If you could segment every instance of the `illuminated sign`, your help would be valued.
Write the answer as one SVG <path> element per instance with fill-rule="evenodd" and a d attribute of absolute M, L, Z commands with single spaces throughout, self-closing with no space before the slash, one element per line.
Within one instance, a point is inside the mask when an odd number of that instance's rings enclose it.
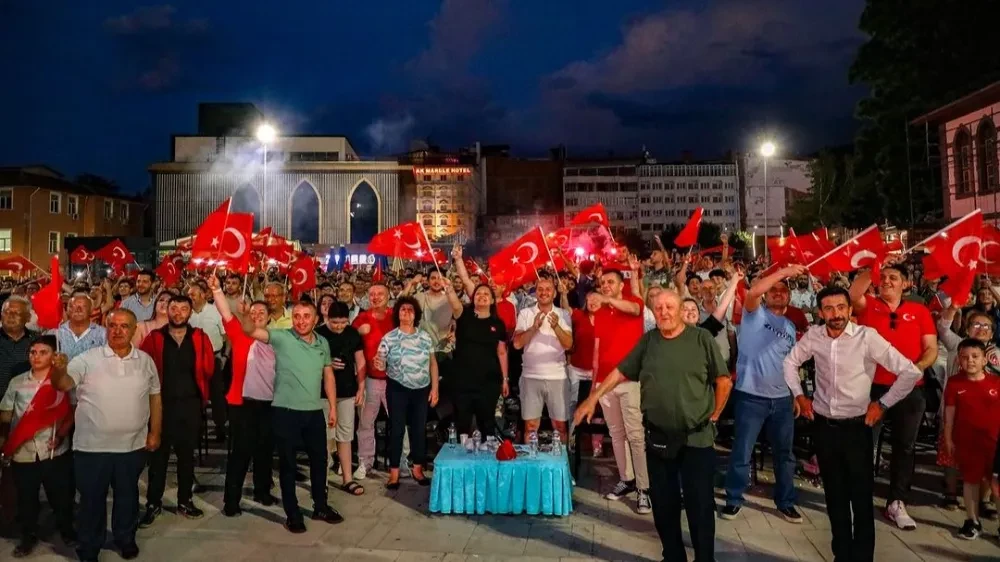
<path fill-rule="evenodd" d="M 432 168 L 414 167 L 414 174 L 471 174 L 471 168 L 463 167 L 457 167 L 453 168 L 447 167 L 436 167 Z"/>

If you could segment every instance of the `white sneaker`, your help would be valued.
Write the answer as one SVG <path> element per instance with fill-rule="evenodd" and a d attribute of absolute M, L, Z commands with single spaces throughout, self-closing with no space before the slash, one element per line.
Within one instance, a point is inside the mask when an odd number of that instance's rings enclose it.
<path fill-rule="evenodd" d="M 367 477 L 367 473 L 365 465 L 360 462 L 358 467 L 355 471 L 353 475 L 353 480 L 363 480 Z"/>
<path fill-rule="evenodd" d="M 909 516 L 903 503 L 897 500 L 891 503 L 886 509 L 885 514 L 886 518 L 893 522 L 899 529 L 911 531 L 916 529 L 917 525 L 913 518 Z"/>

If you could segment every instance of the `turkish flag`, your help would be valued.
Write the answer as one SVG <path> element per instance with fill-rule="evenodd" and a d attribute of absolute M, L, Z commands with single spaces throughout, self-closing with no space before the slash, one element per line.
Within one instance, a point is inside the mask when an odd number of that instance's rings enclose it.
<path fill-rule="evenodd" d="M 569 250 L 572 241 L 574 237 L 572 229 L 568 228 L 561 228 L 551 232 L 547 233 L 546 236 L 547 241 L 550 248 L 558 248 L 564 250 Z"/>
<path fill-rule="evenodd" d="M 808 265 L 809 272 L 822 279 L 828 279 L 833 272 L 850 272 L 865 267 L 873 267 L 873 273 L 886 255 L 885 245 L 877 225 L 872 225 L 854 237 L 830 251 Z"/>
<path fill-rule="evenodd" d="M 313 259 L 308 256 L 301 256 L 291 263 L 289 267 L 288 275 L 291 285 L 293 299 L 298 300 L 303 292 L 308 291 L 316 287 L 316 265 Z"/>
<path fill-rule="evenodd" d="M 540 228 L 536 228 L 529 231 L 524 235 L 488 259 L 489 269 L 496 283 L 505 285 L 508 290 L 512 290 L 526 282 L 537 278 L 537 269 L 544 267 L 548 260 L 547 247 Z"/>
<path fill-rule="evenodd" d="M 37 316 L 37 325 L 44 329 L 57 329 L 63 318 L 63 307 L 61 299 L 63 280 L 59 264 L 58 257 L 52 257 L 50 268 L 51 281 L 31 296 L 32 308 Z"/>
<path fill-rule="evenodd" d="M 376 258 L 376 263 L 372 277 L 372 283 L 378 283 L 383 282 L 385 278 L 382 265 L 382 261 L 380 258 Z"/>
<path fill-rule="evenodd" d="M 181 278 L 181 271 L 184 265 L 183 257 L 180 254 L 174 253 L 165 256 L 159 265 L 155 270 L 157 277 L 163 281 L 164 285 L 169 286 L 176 284 Z"/>
<path fill-rule="evenodd" d="M 1000 229 L 993 225 L 984 222 L 982 233 L 982 243 L 978 266 L 978 272 L 992 277 L 996 276 L 1000 276 Z"/>
<path fill-rule="evenodd" d="M 6 258 L 0 259 L 0 270 L 7 270 L 19 276 L 32 272 L 38 269 L 36 265 L 21 256 L 16 255 Z"/>
<path fill-rule="evenodd" d="M 801 257 L 803 263 L 807 264 L 818 258 L 833 249 L 834 245 L 829 241 L 828 236 L 827 229 L 824 227 L 805 235 L 796 235 L 793 229 L 790 229 L 793 245 Z"/>
<path fill-rule="evenodd" d="M 277 244 L 273 244 L 265 247 L 263 253 L 268 259 L 273 260 L 278 264 L 285 267 L 295 260 L 296 252 L 293 245 L 287 242 L 282 242 Z"/>
<path fill-rule="evenodd" d="M 76 265 L 87 265 L 93 262 L 96 258 L 95 254 L 88 251 L 84 246 L 80 245 L 73 250 L 70 255 L 70 263 Z"/>
<path fill-rule="evenodd" d="M 109 265 L 115 273 L 119 275 L 123 272 L 126 265 L 136 261 L 132 254 L 120 239 L 115 239 L 93 254 Z"/>
<path fill-rule="evenodd" d="M 606 228 L 610 227 L 609 219 L 605 208 L 603 204 L 599 202 L 578 212 L 570 222 L 570 226 L 583 226 L 596 223 Z"/>
<path fill-rule="evenodd" d="M 2 450 L 4 456 L 10 458 L 23 444 L 32 439 L 39 431 L 55 426 L 60 423 L 71 415 L 70 401 L 66 393 L 59 391 L 51 384 L 50 375 L 46 375 L 45 379 L 39 387 L 26 409 L 24 414 L 11 432 Z M 39 451 L 39 455 L 44 455 L 44 451 Z"/>
<path fill-rule="evenodd" d="M 768 238 L 766 242 L 770 260 L 772 266 L 783 267 L 787 265 L 801 263 L 801 254 L 797 251 L 797 247 L 793 244 L 791 236 L 786 237 L 776 237 Z"/>
<path fill-rule="evenodd" d="M 675 239 L 674 243 L 676 247 L 688 247 L 696 245 L 704 210 L 702 207 L 697 207 L 690 217 L 688 222 Z"/>
<path fill-rule="evenodd" d="M 904 249 L 903 243 L 901 239 L 894 239 L 887 243 L 886 248 L 887 252 L 898 252 Z"/>
<path fill-rule="evenodd" d="M 416 222 L 407 222 L 380 232 L 374 236 L 367 246 L 370 253 L 424 262 L 433 263 L 437 257 L 430 246 L 422 226 Z"/>
<path fill-rule="evenodd" d="M 252 237 L 252 245 L 253 249 L 261 249 L 271 243 L 272 235 L 272 227 L 266 227 Z"/>
<path fill-rule="evenodd" d="M 968 301 L 982 254 L 983 243 L 983 223 L 981 210 L 977 210 L 954 222 L 926 240 L 921 244 L 931 251 L 923 260 L 925 272 L 928 276 L 939 273 L 947 278 L 939 289 L 952 298 L 954 306 L 963 307 Z"/>
<path fill-rule="evenodd" d="M 197 230 L 192 250 L 192 260 L 218 260 L 220 265 L 225 264 L 229 270 L 246 273 L 250 264 L 253 220 L 252 213 L 230 213 L 230 200 L 226 199 L 216 210 L 209 214 Z"/>

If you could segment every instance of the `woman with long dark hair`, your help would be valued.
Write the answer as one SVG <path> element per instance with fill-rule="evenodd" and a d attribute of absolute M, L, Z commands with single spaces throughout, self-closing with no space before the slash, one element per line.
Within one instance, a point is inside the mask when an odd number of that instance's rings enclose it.
<path fill-rule="evenodd" d="M 500 396 L 506 397 L 509 393 L 507 351 L 507 334 L 504 324 L 499 318 L 493 291 L 488 284 L 478 284 L 471 293 L 472 304 L 463 305 L 453 291 L 447 291 L 456 322 L 453 361 L 449 376 L 457 429 L 461 433 L 472 434 L 474 427 L 478 427 L 483 439 L 495 433 L 495 409 Z M 473 426 L 473 416 L 477 422 Z"/>
<path fill-rule="evenodd" d="M 386 398 L 390 420 L 390 474 L 386 489 L 393 490 L 399 488 L 399 466 L 405 428 L 409 430 L 410 449 L 413 462 L 412 473 L 413 479 L 423 486 L 430 486 L 430 479 L 423 474 L 423 465 L 426 458 L 426 423 L 428 408 L 436 406 L 438 401 L 438 368 L 434 353 L 434 343 L 428 333 L 417 329 L 421 318 L 421 308 L 414 298 L 407 296 L 398 298 L 393 310 L 393 320 L 396 328 L 385 335 L 380 342 L 374 365 L 377 370 L 384 370 L 387 376 Z"/>

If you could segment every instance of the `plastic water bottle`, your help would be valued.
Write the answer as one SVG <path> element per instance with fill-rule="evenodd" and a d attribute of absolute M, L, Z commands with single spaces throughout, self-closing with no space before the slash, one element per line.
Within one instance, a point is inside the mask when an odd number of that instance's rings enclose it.
<path fill-rule="evenodd" d="M 449 445 L 453 448 L 458 443 L 457 432 L 454 423 L 449 426 L 448 433 L 448 441 Z"/>
<path fill-rule="evenodd" d="M 559 430 L 553 430 L 552 439 L 552 456 L 561 456 L 561 436 Z"/>
<path fill-rule="evenodd" d="M 475 429 L 471 437 L 474 447 L 473 451 L 478 451 L 482 440 L 482 433 L 477 429 Z"/>
<path fill-rule="evenodd" d="M 539 447 L 538 438 L 537 432 L 532 431 L 528 437 L 528 443 L 531 457 L 536 457 L 538 452 Z"/>

